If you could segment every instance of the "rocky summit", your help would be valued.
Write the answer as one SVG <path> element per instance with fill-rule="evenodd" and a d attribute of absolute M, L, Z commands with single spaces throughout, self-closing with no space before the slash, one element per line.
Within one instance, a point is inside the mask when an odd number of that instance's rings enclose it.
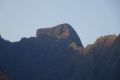
<path fill-rule="evenodd" d="M 116 36 L 117 35 L 107 35 L 99 37 L 93 44 L 87 45 L 87 47 L 83 47 L 83 46 L 76 32 L 70 25 L 65 23 L 66 24 L 61 24 L 51 28 L 38 29 L 36 33 L 36 37 L 24 38 L 17 42 L 12 42 L 5 40 L 0 36 L 0 64 L 2 68 L 0 66 L 0 80 L 7 80 L 9 79 L 5 76 L 7 75 L 10 79 L 11 80 L 120 80 L 120 35 Z"/>
<path fill-rule="evenodd" d="M 37 29 L 36 37 L 40 37 L 40 35 L 48 35 L 52 37 L 56 37 L 58 40 L 63 39 L 65 39 L 71 42 L 71 43 L 74 42 L 76 43 L 78 47 L 83 47 L 82 43 L 81 43 L 80 39 L 77 34 L 76 32 L 72 27 L 72 26 L 66 23 L 62 24 L 61 24 L 51 28 Z"/>

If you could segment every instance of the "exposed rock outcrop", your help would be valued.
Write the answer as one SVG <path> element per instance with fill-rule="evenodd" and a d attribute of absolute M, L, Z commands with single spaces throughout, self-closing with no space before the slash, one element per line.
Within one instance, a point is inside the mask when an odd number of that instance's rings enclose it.
<path fill-rule="evenodd" d="M 38 29 L 36 35 L 36 37 L 40 37 L 40 35 L 48 35 L 52 37 L 56 37 L 59 41 L 61 39 L 65 39 L 69 41 L 71 42 L 69 43 L 75 42 L 78 47 L 83 47 L 82 43 L 81 43 L 80 39 L 77 34 L 75 30 L 71 27 L 72 26 L 66 23 L 65 24 L 61 24 L 51 28 Z"/>

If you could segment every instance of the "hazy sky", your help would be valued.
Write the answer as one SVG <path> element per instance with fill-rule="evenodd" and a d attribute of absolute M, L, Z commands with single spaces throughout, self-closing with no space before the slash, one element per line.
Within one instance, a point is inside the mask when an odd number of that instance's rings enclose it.
<path fill-rule="evenodd" d="M 64 23 L 68 23 L 75 29 L 79 36 L 84 46 L 85 46 L 88 44 L 92 44 L 98 37 L 106 35 L 114 34 L 118 35 L 120 32 L 120 0 L 0 0 L 0 34 L 3 38 L 8 40 L 12 42 L 14 41 L 18 41 L 23 37 L 28 37 L 35 36 L 36 34 L 36 30 L 39 28 L 51 27 Z"/>

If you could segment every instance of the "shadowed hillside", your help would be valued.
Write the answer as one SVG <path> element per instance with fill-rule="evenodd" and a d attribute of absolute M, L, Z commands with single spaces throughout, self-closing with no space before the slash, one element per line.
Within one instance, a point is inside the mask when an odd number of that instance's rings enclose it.
<path fill-rule="evenodd" d="M 119 80 L 120 78 L 120 53 L 120 39 L 120 34 L 118 37 L 115 35 L 109 35 L 103 36 L 99 38 L 92 44 L 84 48 L 80 40 L 80 39 L 75 31 L 70 25 L 65 23 L 66 24 L 61 24 L 51 28 L 38 29 L 36 33 L 36 37 L 24 38 L 23 38 L 18 42 L 14 42 L 12 43 L 1 38 L 1 35 L 0 38 L 0 65 L 2 65 L 3 69 L 8 76 L 11 80 Z"/>
<path fill-rule="evenodd" d="M 7 77 L 2 69 L 1 65 L 0 68 L 0 80 L 9 80 L 8 77 Z"/>

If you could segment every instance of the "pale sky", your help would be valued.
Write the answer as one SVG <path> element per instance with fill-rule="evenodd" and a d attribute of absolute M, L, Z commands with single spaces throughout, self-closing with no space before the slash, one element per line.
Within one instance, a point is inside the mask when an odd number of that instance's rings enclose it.
<path fill-rule="evenodd" d="M 120 34 L 120 0 L 0 0 L 0 34 L 2 37 L 3 38 L 12 42 L 17 41 L 18 41 L 23 37 L 27 37 L 35 36 L 36 34 L 36 30 L 40 28 L 52 27 L 58 25 L 58 24 L 67 23 L 71 25 L 76 31 L 80 38 L 84 46 L 85 46 L 88 44 L 93 44 L 98 37 L 106 35 L 116 34 L 116 35 Z"/>

